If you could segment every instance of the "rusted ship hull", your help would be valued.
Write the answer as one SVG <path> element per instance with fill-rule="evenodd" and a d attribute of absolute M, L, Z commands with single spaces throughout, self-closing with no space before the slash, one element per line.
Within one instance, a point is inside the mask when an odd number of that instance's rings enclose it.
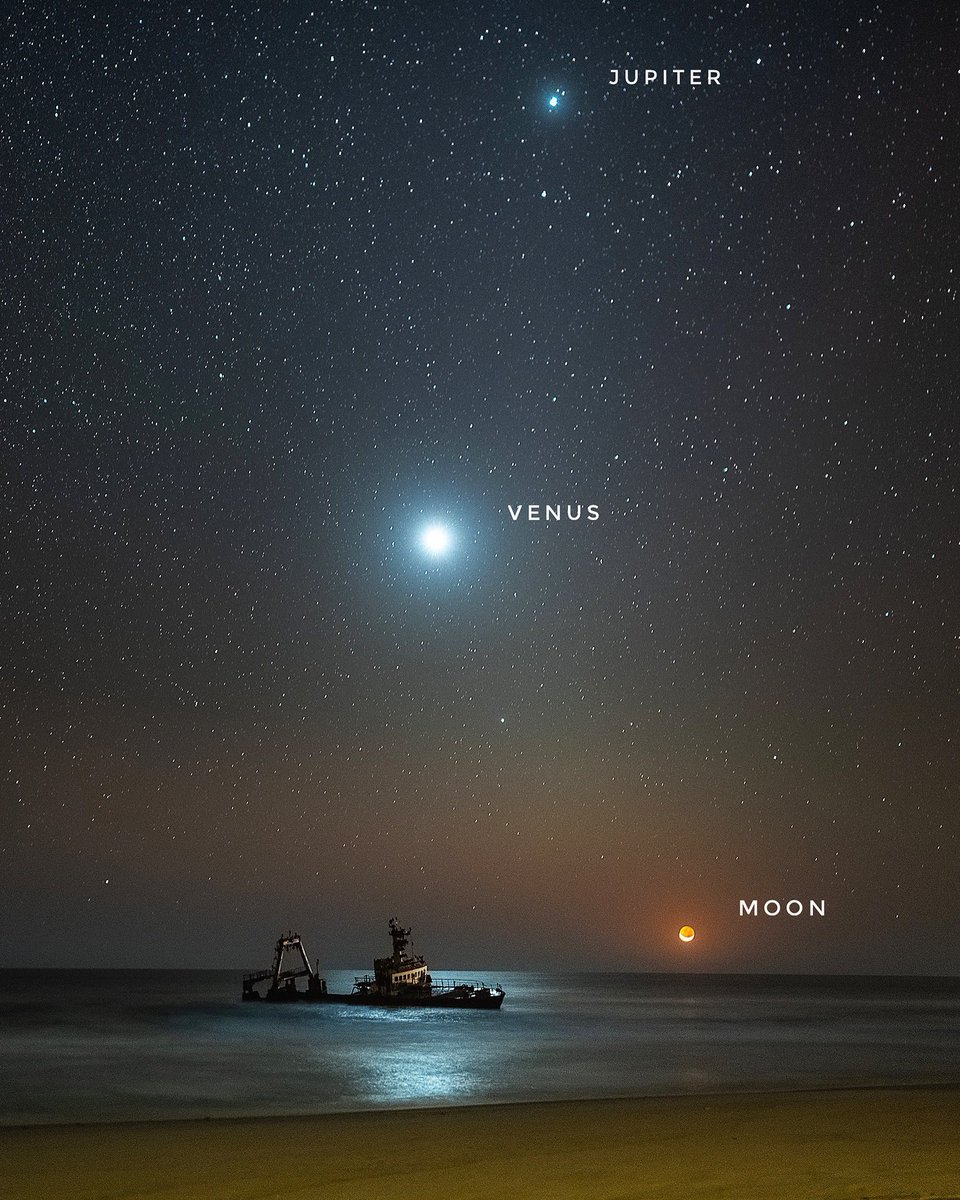
<path fill-rule="evenodd" d="M 436 992 L 401 995 L 381 995 L 361 992 L 339 993 L 280 989 L 276 992 L 267 991 L 264 996 L 254 993 L 245 993 L 244 1000 L 261 1000 L 268 1003 L 302 1002 L 390 1008 L 417 1007 L 497 1010 L 503 1005 L 504 994 L 501 989 L 455 989 Z"/>
<path fill-rule="evenodd" d="M 319 1002 L 390 1008 L 415 1007 L 479 1009 L 497 1010 L 503 1005 L 504 991 L 497 989 L 483 989 L 458 993 L 458 991 L 404 995 L 385 995 L 352 993 L 344 994 L 329 993 L 317 996 L 302 994 L 302 998 Z"/>

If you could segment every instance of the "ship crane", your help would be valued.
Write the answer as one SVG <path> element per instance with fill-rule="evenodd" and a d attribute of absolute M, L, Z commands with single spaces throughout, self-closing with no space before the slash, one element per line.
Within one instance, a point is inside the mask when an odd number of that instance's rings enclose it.
<path fill-rule="evenodd" d="M 296 979 L 307 977 L 307 995 L 318 996 L 326 993 L 326 982 L 319 977 L 318 970 L 311 967 L 302 939 L 298 933 L 289 932 L 280 937 L 276 943 L 273 964 L 268 970 L 246 974 L 243 978 L 243 1000 L 261 999 L 256 985 L 267 980 L 271 981 L 264 999 L 272 1001 L 295 1000 L 301 998 L 296 989 Z M 302 966 L 284 970 L 284 957 L 291 953 L 296 963 L 298 955 Z"/>

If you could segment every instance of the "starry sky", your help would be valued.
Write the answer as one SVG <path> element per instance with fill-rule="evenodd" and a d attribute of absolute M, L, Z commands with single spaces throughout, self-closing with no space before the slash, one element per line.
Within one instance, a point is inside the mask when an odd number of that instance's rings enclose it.
<path fill-rule="evenodd" d="M 322 964 L 367 967 L 395 913 L 438 967 L 960 973 L 958 614 L 957 8 L 954 4 L 544 3 L 14 3 L 1 20 L 0 149 L 3 165 L 0 771 L 0 965 L 259 966 L 282 928 L 299 928 Z M 720 86 L 609 84 L 611 68 L 720 69 Z M 825 918 L 739 918 L 739 899 L 825 900 Z M 598 505 L 599 521 L 512 521 L 508 504 Z M 435 524 L 450 538 L 435 555 L 420 540 Z"/>

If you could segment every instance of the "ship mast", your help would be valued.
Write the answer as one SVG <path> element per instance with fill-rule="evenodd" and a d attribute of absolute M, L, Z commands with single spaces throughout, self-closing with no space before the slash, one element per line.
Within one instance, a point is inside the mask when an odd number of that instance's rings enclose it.
<path fill-rule="evenodd" d="M 395 918 L 391 916 L 388 926 L 393 945 L 393 964 L 400 967 L 404 959 L 404 952 L 407 946 L 411 928 L 404 928 L 398 924 Z"/>

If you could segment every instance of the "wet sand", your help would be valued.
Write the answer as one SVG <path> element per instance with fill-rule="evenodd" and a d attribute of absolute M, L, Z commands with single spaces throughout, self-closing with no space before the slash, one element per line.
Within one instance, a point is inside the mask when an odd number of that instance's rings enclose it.
<path fill-rule="evenodd" d="M 918 1088 L 710 1097 L 685 1097 L 395 1111 L 297 1118 L 244 1119 L 0 1129 L 0 1193 L 14 1200 L 119 1200 L 125 1198 L 336 1200 L 427 1195 L 450 1200 L 541 1197 L 553 1200 L 697 1200 L 814 1200 L 957 1200 L 960 1196 L 960 1091 Z"/>

